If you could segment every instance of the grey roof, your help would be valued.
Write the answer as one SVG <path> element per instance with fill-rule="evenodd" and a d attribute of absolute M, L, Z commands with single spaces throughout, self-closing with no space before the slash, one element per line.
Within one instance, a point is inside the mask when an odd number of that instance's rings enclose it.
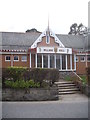
<path fill-rule="evenodd" d="M 33 43 L 40 35 L 40 33 L 31 32 L 29 33 L 22 33 L 8 32 L 2 32 L 2 45 L 3 49 L 9 49 L 7 50 L 15 49 L 19 49 L 17 50 L 22 49 L 28 49 Z"/>
<path fill-rule="evenodd" d="M 27 50 L 34 42 L 40 35 L 41 33 L 36 32 L 32 32 L 28 33 L 30 32 L 25 33 L 9 32 L 1 32 L 0 35 L 0 42 L 2 39 L 2 49 L 10 50 L 14 49 L 12 50 L 16 49 L 15 50 L 19 49 L 17 50 L 21 49 L 22 51 L 22 49 Z M 90 46 L 90 41 L 88 42 L 87 39 L 88 41 L 88 39 L 81 35 L 66 35 L 56 34 L 56 35 L 59 39 L 65 46 L 66 47 L 74 48 L 75 49 L 84 50 L 84 48 L 86 49 L 89 42 L 89 44 Z"/>
<path fill-rule="evenodd" d="M 79 35 L 57 35 L 57 36 L 61 42 L 66 46 L 64 47 L 68 47 L 73 48 L 80 51 L 86 51 L 87 50 L 89 45 L 90 45 L 88 41 L 88 37 L 87 36 Z"/>

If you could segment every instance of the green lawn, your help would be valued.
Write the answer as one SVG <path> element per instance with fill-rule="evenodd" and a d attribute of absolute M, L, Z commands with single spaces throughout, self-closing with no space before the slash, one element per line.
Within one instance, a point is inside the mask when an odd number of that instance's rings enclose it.
<path fill-rule="evenodd" d="M 79 76 L 82 78 L 82 82 L 84 85 L 87 84 L 87 76 L 83 75 Z"/>
<path fill-rule="evenodd" d="M 83 75 L 80 75 L 80 76 L 82 80 L 83 85 L 86 85 L 87 83 L 87 76 Z M 66 76 L 65 79 L 67 81 L 72 81 L 76 79 L 76 78 L 68 76 Z"/>

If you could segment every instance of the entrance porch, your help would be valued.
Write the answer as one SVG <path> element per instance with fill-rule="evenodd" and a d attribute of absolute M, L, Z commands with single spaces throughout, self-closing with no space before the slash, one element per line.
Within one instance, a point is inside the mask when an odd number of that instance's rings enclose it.
<path fill-rule="evenodd" d="M 32 67 L 39 68 L 56 68 L 60 70 L 58 71 L 76 71 L 76 55 L 70 54 L 54 54 L 50 53 L 52 54 L 42 53 L 36 53 L 34 54 L 30 53 L 30 68 L 34 68 Z"/>

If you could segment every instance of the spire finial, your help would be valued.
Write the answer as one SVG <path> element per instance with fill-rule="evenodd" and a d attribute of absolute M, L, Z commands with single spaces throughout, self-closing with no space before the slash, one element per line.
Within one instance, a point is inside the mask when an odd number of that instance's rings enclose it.
<path fill-rule="evenodd" d="M 49 29 L 49 12 L 48 14 L 48 31 Z"/>

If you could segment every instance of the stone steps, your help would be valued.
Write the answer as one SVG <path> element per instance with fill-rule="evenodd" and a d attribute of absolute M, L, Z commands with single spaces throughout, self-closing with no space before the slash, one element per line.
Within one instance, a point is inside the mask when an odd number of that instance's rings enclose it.
<path fill-rule="evenodd" d="M 77 86 L 73 83 L 74 84 L 68 84 L 70 83 L 66 84 L 59 84 L 56 86 L 61 87 L 66 87 L 69 86 L 67 87 L 73 86 Z"/>
<path fill-rule="evenodd" d="M 56 85 L 58 89 L 58 95 L 63 95 L 70 94 L 74 94 L 80 92 L 79 88 L 75 85 L 73 81 L 60 81 L 62 82 L 58 81 L 60 82 L 55 82 Z"/>
<path fill-rule="evenodd" d="M 80 93 L 80 91 L 76 92 L 78 91 L 70 91 L 66 92 L 59 92 L 58 96 L 59 95 L 63 95 L 74 94 Z"/>
<path fill-rule="evenodd" d="M 59 92 L 63 92 L 72 91 L 78 91 L 80 89 L 76 88 L 70 88 L 66 89 L 62 88 L 64 89 L 59 89 Z"/>

